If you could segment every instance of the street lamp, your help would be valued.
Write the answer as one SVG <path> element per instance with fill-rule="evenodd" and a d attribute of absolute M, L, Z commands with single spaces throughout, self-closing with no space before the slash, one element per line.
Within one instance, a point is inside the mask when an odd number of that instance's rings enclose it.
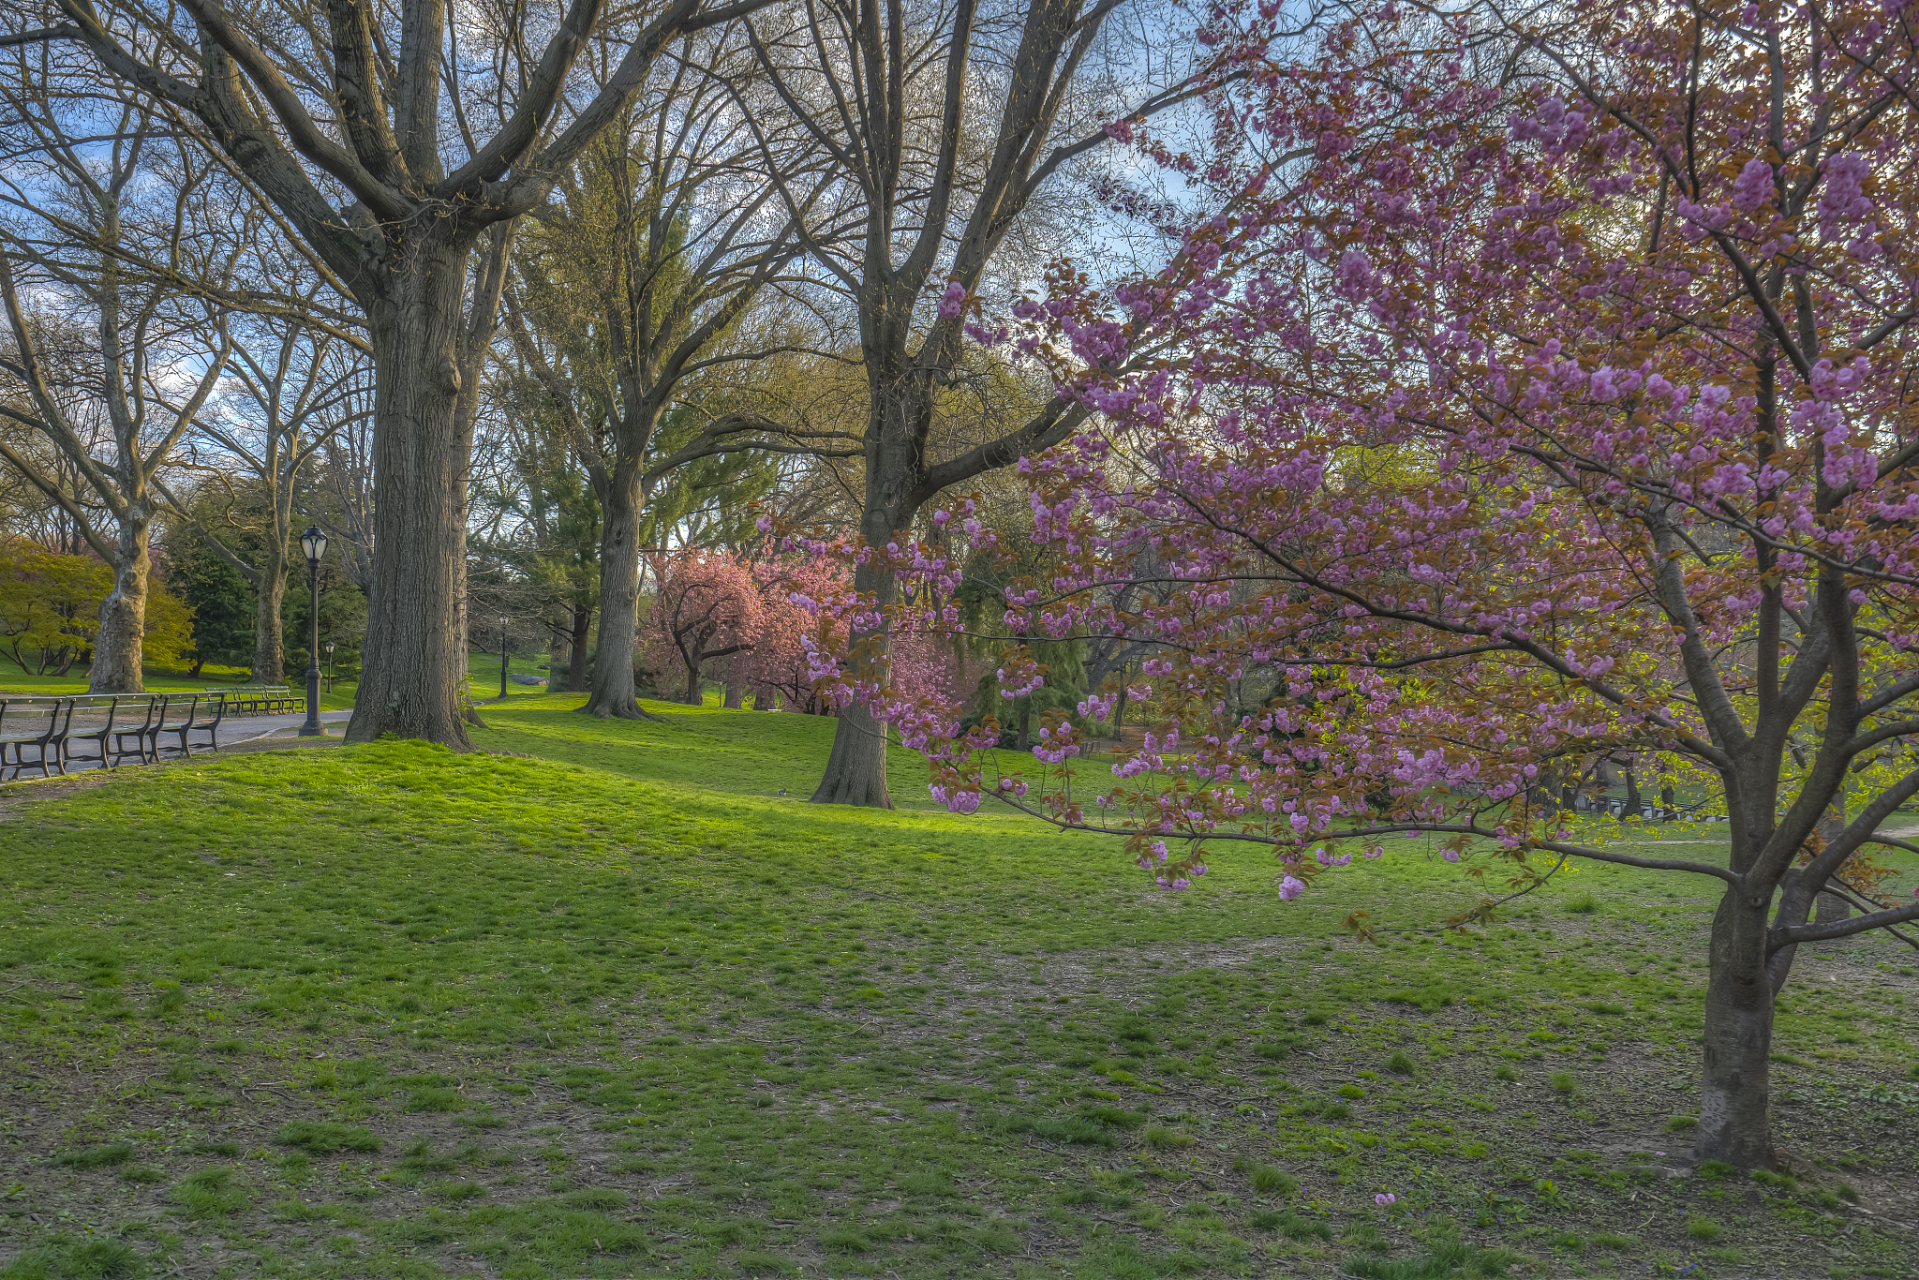
<path fill-rule="evenodd" d="M 502 640 L 502 666 L 501 675 L 500 698 L 505 700 L 508 690 L 508 643 L 507 630 L 509 619 L 507 614 L 500 612 L 499 621 Z"/>
<path fill-rule="evenodd" d="M 309 665 L 306 675 L 307 719 L 299 730 L 299 736 L 320 736 L 324 733 L 319 720 L 320 694 L 317 575 L 319 566 L 327 545 L 326 534 L 316 526 L 310 526 L 299 538 L 309 571 L 310 617 Z"/>
<path fill-rule="evenodd" d="M 335 641 L 327 640 L 322 647 L 327 659 L 326 678 L 325 689 L 330 693 L 333 677 L 333 660 L 335 649 Z"/>

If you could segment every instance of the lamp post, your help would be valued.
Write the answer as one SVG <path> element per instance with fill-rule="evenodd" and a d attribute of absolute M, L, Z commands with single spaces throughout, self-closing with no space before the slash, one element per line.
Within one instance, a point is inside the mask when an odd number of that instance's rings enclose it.
<path fill-rule="evenodd" d="M 310 526 L 300 537 L 300 543 L 306 558 L 309 572 L 310 618 L 309 666 L 306 675 L 307 719 L 299 730 L 299 736 L 322 736 L 323 732 L 319 718 L 320 692 L 317 578 L 319 565 L 327 546 L 326 534 L 316 526 Z"/>
<path fill-rule="evenodd" d="M 322 647 L 327 660 L 325 682 L 325 690 L 330 693 L 333 676 L 333 658 L 335 650 L 335 641 L 327 640 Z"/>
<path fill-rule="evenodd" d="M 508 615 L 503 612 L 499 616 L 499 621 L 502 640 L 502 662 L 500 698 L 505 700 L 508 690 L 508 645 L 507 628 L 509 621 Z"/>

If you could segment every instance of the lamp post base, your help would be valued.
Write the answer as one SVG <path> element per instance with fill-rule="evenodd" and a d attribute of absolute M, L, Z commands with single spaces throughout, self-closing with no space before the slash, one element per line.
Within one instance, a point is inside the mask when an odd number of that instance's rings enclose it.
<path fill-rule="evenodd" d="M 317 669 L 309 668 L 306 679 L 307 719 L 298 732 L 299 737 L 308 737 L 326 736 L 319 718 L 320 696 L 319 692 L 320 674 Z"/>

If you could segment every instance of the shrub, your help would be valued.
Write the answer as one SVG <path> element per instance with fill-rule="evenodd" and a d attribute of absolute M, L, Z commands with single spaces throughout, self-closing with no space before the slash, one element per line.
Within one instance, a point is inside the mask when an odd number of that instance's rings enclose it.
<path fill-rule="evenodd" d="M 1403 1051 L 1395 1051 L 1385 1064 L 1387 1070 L 1399 1075 L 1410 1076 L 1416 1072 L 1416 1065 L 1413 1059 Z"/>

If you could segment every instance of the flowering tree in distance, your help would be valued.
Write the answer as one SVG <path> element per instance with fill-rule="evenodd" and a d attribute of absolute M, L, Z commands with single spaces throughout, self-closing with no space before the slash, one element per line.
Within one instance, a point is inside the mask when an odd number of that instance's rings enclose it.
<path fill-rule="evenodd" d="M 721 551 L 689 550 L 677 554 L 653 556 L 652 570 L 659 587 L 639 625 L 644 657 L 650 668 L 664 677 L 668 672 L 685 677 L 684 702 L 698 706 L 703 698 L 702 685 L 707 663 L 751 651 L 759 628 L 762 598 L 749 567 L 734 555 Z"/>
<path fill-rule="evenodd" d="M 1521 892 L 1576 858 L 1715 879 L 1724 890 L 1711 930 L 1697 1155 L 1748 1167 L 1773 1164 L 1767 1080 L 1773 1006 L 1801 944 L 1919 920 L 1919 902 L 1879 898 L 1868 857 L 1882 821 L 1919 790 L 1918 428 L 1910 389 L 1919 294 L 1919 121 L 1913 17 L 1901 7 L 1579 3 L 1553 11 L 1550 31 L 1511 24 L 1493 7 L 1412 25 L 1387 11 L 1341 29 L 1312 59 L 1249 82 L 1219 104 L 1219 153 L 1195 177 L 1217 197 L 1217 217 L 1166 227 L 1182 250 L 1166 273 L 1111 298 L 1061 290 L 1030 312 L 1033 326 L 1125 333 L 1132 307 L 1180 302 L 1188 317 L 1178 355 L 1134 378 L 1060 374 L 1116 426 L 1032 466 L 1035 531 L 1068 567 L 1008 595 L 1007 634 L 1121 634 L 1152 646 L 1138 676 L 1163 716 L 1139 750 L 1094 784 L 1071 723 L 1049 725 L 1036 777 L 985 779 L 981 733 L 952 739 L 950 710 L 894 696 L 881 712 L 933 761 L 935 793 L 965 811 L 986 791 L 1062 826 L 1113 832 L 1169 887 L 1203 873 L 1206 841 L 1252 840 L 1276 847 L 1284 898 L 1397 833 L 1440 833 L 1448 861 Z M 1613 839 L 1631 828 L 1572 819 L 1560 786 L 1620 750 L 1657 758 L 1726 817 L 1730 850 L 1720 859 L 1644 858 Z M 919 547 L 888 557 L 907 578 L 951 578 L 951 566 Z M 1836 889 L 1866 912 L 1818 924 L 1814 900 Z M 1228 682 L 1271 687 L 1256 711 L 1228 713 Z M 1044 676 L 1011 649 L 1001 679 L 1016 692 Z M 1108 604 L 1144 564 L 1153 586 L 1127 611 Z M 1111 689 L 1081 707 L 1100 717 Z"/>

